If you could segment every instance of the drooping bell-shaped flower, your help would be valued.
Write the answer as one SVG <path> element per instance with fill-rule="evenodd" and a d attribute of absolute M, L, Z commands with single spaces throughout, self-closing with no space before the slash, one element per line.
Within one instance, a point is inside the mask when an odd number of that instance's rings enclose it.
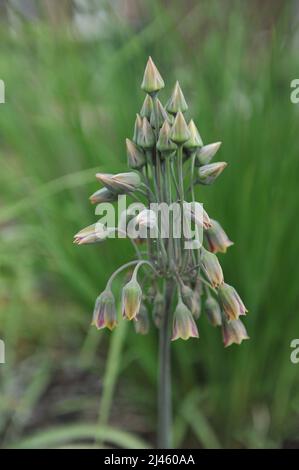
<path fill-rule="evenodd" d="M 239 345 L 240 344 L 241 344 L 243 340 L 249 339 L 249 338 L 248 334 L 244 325 L 241 321 L 237 319 L 238 320 L 233 320 L 229 322 L 224 321 L 222 327 L 222 333 L 224 346 L 227 347 L 234 343 Z"/>
<path fill-rule="evenodd" d="M 142 295 L 142 290 L 139 284 L 135 275 L 133 273 L 132 279 L 123 287 L 122 292 L 122 313 L 124 318 L 131 320 L 136 317 L 139 311 L 141 303 Z"/>
<path fill-rule="evenodd" d="M 199 337 L 198 330 L 194 319 L 191 312 L 185 304 L 180 299 L 174 312 L 173 325 L 173 329 L 172 340 L 180 339 L 186 340 L 192 337 Z"/>
<path fill-rule="evenodd" d="M 97 330 L 106 327 L 111 330 L 117 325 L 117 318 L 115 304 L 115 300 L 113 294 L 110 289 L 106 289 L 105 291 L 100 294 L 96 300 L 93 315 L 92 325 L 96 326 Z"/>
<path fill-rule="evenodd" d="M 211 219 L 211 227 L 204 232 L 204 236 L 207 244 L 208 249 L 213 253 L 219 253 L 217 252 L 225 253 L 230 246 L 234 244 L 229 238 L 219 223 L 215 220 Z"/>
<path fill-rule="evenodd" d="M 228 320 L 236 320 L 242 315 L 246 315 L 247 310 L 239 295 L 235 289 L 231 286 L 225 283 L 223 283 L 218 289 L 218 298 L 221 306 Z"/>
<path fill-rule="evenodd" d="M 220 264 L 216 255 L 208 251 L 202 247 L 201 250 L 201 256 L 200 260 L 201 264 L 201 268 L 207 278 L 211 284 L 213 288 L 219 287 L 224 281 L 222 269 Z"/>

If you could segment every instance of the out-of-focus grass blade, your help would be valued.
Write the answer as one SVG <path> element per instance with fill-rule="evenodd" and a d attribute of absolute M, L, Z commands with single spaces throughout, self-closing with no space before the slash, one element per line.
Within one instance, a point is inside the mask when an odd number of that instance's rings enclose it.
<path fill-rule="evenodd" d="M 149 448 L 148 444 L 132 434 L 118 430 L 112 427 L 106 426 L 100 426 L 93 424 L 82 424 L 78 425 L 71 425 L 51 428 L 45 431 L 41 431 L 32 436 L 17 442 L 10 446 L 11 448 L 20 449 L 54 448 L 61 447 L 64 443 L 68 444 L 73 441 L 85 439 L 91 440 L 95 437 L 97 439 L 115 446 L 128 449 L 141 448 Z"/>

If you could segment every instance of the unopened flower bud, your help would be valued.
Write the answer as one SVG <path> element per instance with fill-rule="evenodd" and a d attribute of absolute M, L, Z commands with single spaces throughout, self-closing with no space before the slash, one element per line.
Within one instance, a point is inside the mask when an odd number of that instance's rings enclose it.
<path fill-rule="evenodd" d="M 92 204 L 96 204 L 106 202 L 115 202 L 113 201 L 117 200 L 117 195 L 106 188 L 100 188 L 102 189 L 98 190 L 89 197 L 91 198 L 89 198 Z"/>
<path fill-rule="evenodd" d="M 128 172 L 126 173 L 122 173 L 114 175 L 109 174 L 97 173 L 96 178 L 108 189 L 112 192 L 118 194 L 126 193 L 131 192 L 138 188 L 141 183 L 141 179 L 138 173 L 132 172 Z"/>
<path fill-rule="evenodd" d="M 219 223 L 215 220 L 211 219 L 211 227 L 207 229 L 204 233 L 205 239 L 207 243 L 208 249 L 213 253 L 222 252 L 220 253 L 225 253 L 230 246 L 234 244 L 229 238 Z"/>
<path fill-rule="evenodd" d="M 197 128 L 193 120 L 191 120 L 188 126 L 188 128 L 190 132 L 190 137 L 188 141 L 184 143 L 184 149 L 185 149 L 190 152 L 194 151 L 200 147 L 202 147 L 203 143 L 201 137 Z"/>
<path fill-rule="evenodd" d="M 210 296 L 206 299 L 205 304 L 205 312 L 211 324 L 216 327 L 217 326 L 221 326 L 222 322 L 221 317 L 221 310 L 219 305 L 215 298 L 214 298 Z"/>
<path fill-rule="evenodd" d="M 169 121 L 169 118 L 167 113 L 160 101 L 161 100 L 157 99 L 157 114 L 158 128 L 161 128 L 165 120 Z M 150 119 L 150 123 L 153 128 L 156 128 L 156 118 L 154 109 L 153 108 Z"/>
<path fill-rule="evenodd" d="M 164 155 L 169 155 L 173 153 L 176 149 L 177 147 L 175 143 L 170 140 L 170 133 L 171 129 L 169 123 L 165 120 L 160 131 L 158 140 L 157 145 L 157 149 Z"/>
<path fill-rule="evenodd" d="M 236 290 L 231 286 L 225 283 L 223 283 L 218 290 L 218 296 L 220 304 L 228 320 L 237 320 L 240 315 L 246 315 L 247 310 Z"/>
<path fill-rule="evenodd" d="M 202 147 L 197 151 L 197 158 L 195 161 L 196 166 L 205 165 L 209 163 L 217 152 L 221 145 L 221 142 L 217 142 L 215 143 L 209 144 Z"/>
<path fill-rule="evenodd" d="M 201 253 L 201 268 L 213 287 L 218 287 L 224 282 L 222 269 L 216 255 L 206 250 L 202 246 Z"/>
<path fill-rule="evenodd" d="M 135 318 L 134 325 L 136 333 L 143 334 L 141 335 L 146 335 L 149 331 L 149 327 L 150 327 L 148 314 L 146 306 L 142 303 L 138 314 Z"/>
<path fill-rule="evenodd" d="M 153 318 L 154 322 L 158 329 L 161 325 L 162 319 L 164 314 L 165 304 L 164 298 L 162 294 L 158 291 L 155 296 L 153 304 Z"/>
<path fill-rule="evenodd" d="M 80 230 L 77 234 L 74 235 L 74 243 L 78 245 L 98 243 L 103 241 L 107 239 L 111 232 L 115 231 L 115 228 L 107 228 L 102 224 L 98 222 Z"/>
<path fill-rule="evenodd" d="M 142 134 L 142 120 L 141 116 L 137 113 L 134 127 L 133 139 L 134 143 L 138 145 L 139 140 L 140 141 Z"/>
<path fill-rule="evenodd" d="M 140 88 L 150 95 L 157 92 L 162 89 L 165 85 L 163 80 L 160 74 L 151 57 L 149 57 L 145 70 L 142 83 Z"/>
<path fill-rule="evenodd" d="M 106 327 L 111 330 L 117 325 L 117 321 L 115 304 L 115 300 L 111 290 L 108 289 L 101 293 L 96 300 L 93 316 L 92 325 L 96 326 L 98 330 L 99 329 Z"/>
<path fill-rule="evenodd" d="M 128 166 L 133 169 L 141 169 L 144 165 L 146 163 L 146 159 L 143 151 L 135 145 L 136 144 L 129 139 L 126 139 L 127 156 L 128 162 Z"/>
<path fill-rule="evenodd" d="M 180 110 L 183 114 L 188 108 L 188 106 L 185 99 L 182 91 L 178 81 L 175 84 L 175 85 L 170 98 L 166 105 L 166 108 L 169 113 L 174 114 L 178 113 Z"/>
<path fill-rule="evenodd" d="M 233 320 L 229 322 L 223 322 L 222 329 L 222 331 L 224 346 L 227 347 L 234 343 L 239 345 L 240 344 L 241 344 L 243 340 L 249 339 L 246 329 L 243 323 L 239 320 Z"/>
<path fill-rule="evenodd" d="M 186 340 L 192 337 L 199 337 L 198 330 L 192 314 L 185 304 L 180 300 L 176 308 L 174 313 L 173 324 L 173 329 L 172 340 L 175 340 L 179 338 Z"/>
<path fill-rule="evenodd" d="M 184 117 L 181 111 L 179 111 L 176 116 L 174 123 L 171 129 L 170 135 L 170 139 L 177 144 L 184 144 L 190 137 L 190 132 L 187 125 Z"/>
<path fill-rule="evenodd" d="M 140 286 L 137 281 L 136 276 L 133 275 L 132 279 L 123 287 L 122 294 L 122 312 L 123 316 L 129 320 L 131 320 L 136 317 L 139 311 L 141 302 L 142 295 L 142 291 Z"/>
<path fill-rule="evenodd" d="M 153 102 L 151 96 L 148 94 L 147 94 L 144 100 L 143 105 L 140 112 L 140 115 L 142 118 L 145 117 L 149 120 L 150 120 L 152 111 L 153 109 Z"/>
<path fill-rule="evenodd" d="M 199 168 L 198 173 L 199 178 L 198 179 L 199 183 L 203 185 L 209 185 L 213 183 L 216 179 L 222 172 L 227 165 L 227 163 L 225 162 L 219 162 L 215 163 L 209 164 L 203 166 Z"/>
<path fill-rule="evenodd" d="M 142 131 L 138 137 L 138 139 L 137 144 L 144 149 L 150 149 L 154 147 L 155 143 L 155 136 L 152 128 L 150 124 L 145 116 L 142 120 Z"/>

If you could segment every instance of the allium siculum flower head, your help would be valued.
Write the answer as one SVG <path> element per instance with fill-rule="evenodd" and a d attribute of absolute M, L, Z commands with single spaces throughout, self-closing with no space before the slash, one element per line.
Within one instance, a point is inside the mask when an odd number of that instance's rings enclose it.
<path fill-rule="evenodd" d="M 141 335 L 146 335 L 149 331 L 149 327 L 150 327 L 148 314 L 146 306 L 142 303 L 141 304 L 138 315 L 135 318 L 134 325 L 136 333 L 143 334 Z"/>
<path fill-rule="evenodd" d="M 222 269 L 220 264 L 216 255 L 208 251 L 202 247 L 201 250 L 201 266 L 202 270 L 209 281 L 214 288 L 219 287 L 224 282 Z"/>
<path fill-rule="evenodd" d="M 186 340 L 192 337 L 199 337 L 198 330 L 194 319 L 191 312 L 185 304 L 180 299 L 174 312 L 173 325 L 173 329 L 172 340 L 180 339 Z"/>
<path fill-rule="evenodd" d="M 117 194 L 121 194 L 130 192 L 134 191 L 139 187 L 141 183 L 141 179 L 138 173 L 132 172 L 128 172 L 126 173 L 121 173 L 114 175 L 110 174 L 96 173 L 96 177 L 106 188 L 112 192 Z"/>
<path fill-rule="evenodd" d="M 188 127 L 188 128 L 190 132 L 190 136 L 189 141 L 185 142 L 184 147 L 187 151 L 192 152 L 199 148 L 203 146 L 203 143 L 201 137 L 197 128 L 193 120 L 190 120 Z"/>
<path fill-rule="evenodd" d="M 239 345 L 240 344 L 241 344 L 243 340 L 249 339 L 246 329 L 244 325 L 241 321 L 237 319 L 238 320 L 233 320 L 229 322 L 224 321 L 222 325 L 222 333 L 224 346 L 227 347 L 234 343 Z"/>
<path fill-rule="evenodd" d="M 171 96 L 166 105 L 166 108 L 169 113 L 174 114 L 178 113 L 180 110 L 183 114 L 188 109 L 188 105 L 187 104 L 180 86 L 178 81 L 177 81 L 172 92 Z"/>
<path fill-rule="evenodd" d="M 221 145 L 221 142 L 215 142 L 217 143 L 212 143 L 204 146 L 197 150 L 197 158 L 195 161 L 196 166 L 206 165 L 209 164 L 212 159 L 217 152 Z"/>
<path fill-rule="evenodd" d="M 159 99 L 157 99 L 157 114 L 158 126 L 160 129 L 166 119 L 169 123 L 170 121 L 169 116 L 161 103 Z M 155 115 L 154 110 L 153 110 L 150 117 L 150 123 L 152 127 L 156 128 L 156 119 Z"/>
<path fill-rule="evenodd" d="M 239 295 L 235 289 L 231 286 L 225 283 L 223 283 L 218 289 L 218 298 L 221 306 L 228 320 L 236 320 L 242 315 L 246 315 L 247 310 Z"/>
<path fill-rule="evenodd" d="M 188 286 L 184 284 L 181 289 L 181 291 L 182 299 L 184 303 L 189 309 L 193 315 L 196 311 L 197 309 L 196 298 L 192 289 Z"/>
<path fill-rule="evenodd" d="M 142 120 L 142 129 L 139 135 L 138 134 L 137 144 L 145 150 L 154 148 L 155 142 L 155 136 L 152 128 L 149 122 L 145 116 Z"/>
<path fill-rule="evenodd" d="M 134 143 L 138 145 L 139 140 L 140 141 L 142 134 L 142 119 L 141 117 L 137 112 L 134 127 L 133 139 Z"/>
<path fill-rule="evenodd" d="M 146 159 L 144 153 L 141 149 L 136 146 L 136 144 L 129 139 L 127 137 L 126 142 L 127 156 L 128 162 L 128 166 L 133 169 L 141 169 L 144 165 L 146 163 Z"/>
<path fill-rule="evenodd" d="M 123 287 L 122 294 L 122 311 L 123 317 L 129 320 L 134 319 L 137 315 L 139 311 L 141 303 L 142 295 L 142 290 L 139 284 L 135 275 L 133 273 L 132 279 Z"/>
<path fill-rule="evenodd" d="M 208 249 L 213 253 L 222 252 L 220 253 L 225 253 L 230 246 L 234 244 L 229 238 L 219 223 L 215 220 L 211 219 L 211 227 L 207 229 L 204 233 L 205 239 L 207 243 Z"/>
<path fill-rule="evenodd" d="M 113 202 L 117 200 L 117 194 L 114 193 L 110 191 L 106 188 L 100 188 L 102 189 L 98 190 L 91 195 L 90 198 L 89 198 L 92 204 L 96 204 L 106 202 Z"/>
<path fill-rule="evenodd" d="M 173 154 L 177 148 L 176 144 L 170 140 L 170 134 L 171 128 L 167 120 L 165 120 L 160 131 L 158 140 L 157 144 L 157 148 L 164 156 Z"/>
<path fill-rule="evenodd" d="M 208 164 L 203 166 L 199 168 L 198 173 L 198 182 L 203 185 L 209 185 L 213 183 L 216 179 L 223 171 L 227 165 L 227 163 L 225 162 L 215 162 L 217 163 Z"/>
<path fill-rule="evenodd" d="M 206 299 L 205 304 L 205 312 L 211 324 L 216 327 L 217 326 L 221 326 L 222 322 L 221 314 L 221 310 L 219 305 L 215 298 L 211 296 L 210 296 Z"/>
<path fill-rule="evenodd" d="M 99 243 L 107 239 L 110 234 L 116 229 L 114 228 L 107 228 L 102 224 L 98 222 L 80 230 L 77 234 L 74 235 L 74 243 L 78 245 L 88 244 Z"/>
<path fill-rule="evenodd" d="M 179 145 L 181 145 L 185 143 L 190 137 L 190 132 L 187 125 L 184 117 L 181 111 L 179 111 L 176 116 L 170 133 L 170 139 L 175 143 Z"/>
<path fill-rule="evenodd" d="M 115 304 L 115 300 L 113 295 L 110 289 L 106 289 L 105 291 L 100 294 L 96 300 L 93 315 L 92 325 L 96 326 L 97 330 L 106 327 L 111 330 L 117 325 L 117 320 Z"/>
<path fill-rule="evenodd" d="M 145 117 L 149 120 L 150 120 L 152 111 L 153 109 L 153 102 L 151 96 L 148 94 L 147 94 L 144 100 L 140 113 L 141 118 Z"/>
<path fill-rule="evenodd" d="M 145 70 L 141 87 L 142 90 L 151 95 L 155 94 L 165 86 L 164 81 L 159 72 L 151 57 L 149 57 Z"/>

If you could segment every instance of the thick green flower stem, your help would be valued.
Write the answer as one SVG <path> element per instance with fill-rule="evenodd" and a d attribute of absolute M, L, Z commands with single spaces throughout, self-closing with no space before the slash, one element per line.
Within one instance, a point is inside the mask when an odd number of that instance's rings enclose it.
<path fill-rule="evenodd" d="M 170 324 L 171 318 L 171 311 L 174 288 L 174 284 L 172 280 L 166 281 L 165 304 L 165 312 L 159 332 L 159 366 L 158 389 L 158 440 L 157 444 L 159 449 L 167 449 L 171 448 L 172 442 L 171 436 L 172 418 L 171 389 L 171 360 L 170 356 L 171 332 Z"/>
<path fill-rule="evenodd" d="M 178 179 L 179 199 L 181 211 L 181 230 L 180 249 L 181 247 L 180 253 L 184 255 L 184 199 L 184 191 L 183 170 L 183 149 L 182 145 L 179 145 L 177 149 L 177 165 Z M 181 264 L 183 260 L 181 258 L 179 262 Z"/>

